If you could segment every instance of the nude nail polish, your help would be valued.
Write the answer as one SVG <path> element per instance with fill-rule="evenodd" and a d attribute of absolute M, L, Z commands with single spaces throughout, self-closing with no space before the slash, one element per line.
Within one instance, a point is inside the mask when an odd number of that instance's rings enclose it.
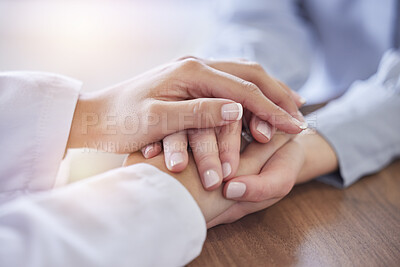
<path fill-rule="evenodd" d="M 306 122 L 301 122 L 298 120 L 294 118 L 292 118 L 292 122 L 296 125 L 301 129 L 304 130 L 308 128 L 308 123 Z"/>
<path fill-rule="evenodd" d="M 234 198 L 238 198 L 243 196 L 246 190 L 246 186 L 244 183 L 238 182 L 232 182 L 228 185 L 226 193 L 226 197 L 231 199 Z"/>
<path fill-rule="evenodd" d="M 175 152 L 170 155 L 169 163 L 170 167 L 171 168 L 183 162 L 184 161 L 183 156 L 181 152 Z"/>
<path fill-rule="evenodd" d="M 270 126 L 269 126 L 267 122 L 263 121 L 260 121 L 257 126 L 256 129 L 256 130 L 270 140 L 271 138 L 272 131 Z"/>
<path fill-rule="evenodd" d="M 239 120 L 242 118 L 243 112 L 243 108 L 241 104 L 239 103 L 229 103 L 231 104 L 226 104 L 222 106 L 221 111 L 221 115 L 223 119 L 223 120 L 230 121 L 234 121 Z"/>
<path fill-rule="evenodd" d="M 213 170 L 208 170 L 203 173 L 204 184 L 207 189 L 208 188 L 212 187 L 220 181 L 220 178 L 217 172 Z"/>
<path fill-rule="evenodd" d="M 232 169 L 231 170 L 231 166 L 229 162 L 226 162 L 222 164 L 223 178 L 224 178 L 228 177 L 231 173 Z"/>

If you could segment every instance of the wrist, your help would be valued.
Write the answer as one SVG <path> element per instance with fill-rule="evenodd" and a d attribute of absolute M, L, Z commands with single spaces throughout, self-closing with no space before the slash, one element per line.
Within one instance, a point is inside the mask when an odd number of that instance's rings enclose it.
<path fill-rule="evenodd" d="M 222 187 L 212 191 L 207 191 L 204 189 L 199 177 L 198 176 L 197 169 L 195 165 L 193 160 L 190 160 L 189 165 L 182 174 L 170 174 L 174 176 L 189 192 L 192 196 L 200 208 L 206 221 L 208 222 L 226 210 L 235 203 L 235 201 L 226 199 L 223 196 L 222 191 Z M 166 170 L 167 174 L 169 172 Z"/>
<path fill-rule="evenodd" d="M 296 183 L 303 183 L 311 180 L 319 176 L 330 173 L 338 169 L 338 162 L 336 154 L 334 150 L 328 142 L 319 134 L 313 130 L 308 130 L 305 132 L 295 137 L 295 139 L 301 146 L 304 153 L 305 158 L 303 166 L 301 170 L 297 179 Z"/>
<path fill-rule="evenodd" d="M 71 125 L 70 132 L 67 145 L 67 149 L 71 148 L 75 148 L 90 147 L 90 142 L 96 139 L 97 134 L 99 131 L 99 124 L 98 101 L 91 93 L 87 93 L 85 94 L 80 94 L 77 103 L 74 113 L 73 119 Z"/>

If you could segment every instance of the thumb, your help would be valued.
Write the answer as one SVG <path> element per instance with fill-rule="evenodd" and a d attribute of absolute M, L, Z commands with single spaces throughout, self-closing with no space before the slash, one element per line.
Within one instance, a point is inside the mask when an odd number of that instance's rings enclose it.
<path fill-rule="evenodd" d="M 289 142 L 273 154 L 273 155 L 266 163 L 259 174 L 255 175 L 247 175 L 234 178 L 224 185 L 224 194 L 227 199 L 233 199 L 239 201 L 262 202 L 260 201 L 275 199 L 279 199 L 287 195 L 296 182 L 296 179 L 304 163 L 304 155 L 301 146 L 295 142 Z"/>
<path fill-rule="evenodd" d="M 174 132 L 186 129 L 201 128 L 209 128 L 216 127 L 232 123 L 241 119 L 243 114 L 243 109 L 242 105 L 231 100 L 214 98 L 199 98 L 197 99 L 178 101 L 161 101 L 161 110 L 167 118 L 167 130 L 173 132 Z"/>

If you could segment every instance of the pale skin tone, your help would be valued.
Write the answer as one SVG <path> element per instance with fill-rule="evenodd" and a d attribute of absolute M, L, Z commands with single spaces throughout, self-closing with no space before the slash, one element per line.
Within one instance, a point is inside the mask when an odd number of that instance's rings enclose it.
<path fill-rule="evenodd" d="M 163 139 L 167 168 L 173 171 L 182 171 L 188 163 L 186 148 L 189 139 L 190 146 L 197 147 L 206 141 L 218 145 L 216 150 L 194 150 L 194 157 L 199 170 L 201 180 L 207 190 L 214 190 L 221 185 L 223 177 L 233 178 L 239 165 L 239 154 L 240 120 L 243 114 L 251 118 L 250 128 L 256 140 L 263 143 L 268 142 L 276 129 L 295 135 L 307 127 L 297 108 L 305 101 L 282 83 L 271 77 L 256 63 L 244 61 L 215 61 L 186 57 L 159 67 L 132 79 L 103 90 L 90 93 L 82 93 L 79 98 L 74 115 L 67 148 L 106 148 L 108 152 L 121 153 L 131 153 L 151 144 L 143 150 L 147 158 L 159 152 L 161 147 L 158 141 Z M 258 126 L 262 122 L 267 128 L 269 138 L 261 134 Z"/>
<path fill-rule="evenodd" d="M 129 165 L 143 162 L 151 164 L 173 176 L 185 186 L 195 199 L 203 213 L 209 228 L 220 224 L 233 222 L 246 215 L 271 206 L 287 195 L 295 184 L 306 182 L 320 175 L 335 171 L 338 166 L 336 155 L 325 139 L 315 132 L 307 131 L 306 133 L 295 136 L 280 133 L 275 135 L 269 143 L 263 144 L 256 142 L 249 144 L 241 154 L 237 177 L 230 179 L 219 189 L 212 191 L 204 190 L 199 177 L 195 163 L 189 152 L 188 167 L 180 173 L 170 172 L 165 166 L 162 154 L 150 159 L 146 159 L 139 153 L 131 154 L 126 160 L 125 165 Z M 239 182 L 246 183 L 246 191 L 243 196 L 232 199 L 226 199 L 227 189 L 230 184 Z"/>
<path fill-rule="evenodd" d="M 150 144 L 142 149 L 144 157 L 149 158 L 154 157 L 164 150 L 166 167 L 173 172 L 179 172 L 185 169 L 188 163 L 188 155 L 186 149 L 188 143 L 192 148 L 196 148 L 193 152 L 203 186 L 207 190 L 213 190 L 219 187 L 223 179 L 229 179 L 235 176 L 239 162 L 240 134 L 241 122 L 234 122 L 226 127 L 218 127 L 205 130 L 203 129 L 194 129 L 181 131 L 167 136 L 160 142 Z M 268 76 L 262 67 L 256 63 L 242 60 L 240 61 L 217 61 L 197 59 L 215 69 L 226 72 L 230 74 L 255 84 L 266 96 L 304 124 L 304 119 L 298 108 L 305 103 L 305 100 L 291 90 L 283 83 Z M 245 115 L 247 119 L 251 133 L 255 140 L 262 143 L 267 143 L 273 136 L 277 127 L 273 126 L 270 121 L 265 121 L 259 118 L 263 115 L 269 116 L 270 111 L 266 110 L 255 113 L 245 109 Z M 206 175 L 210 170 L 218 175 L 218 179 L 207 179 Z M 280 124 L 281 116 L 273 116 L 274 125 Z M 216 147 L 216 149 L 201 149 L 204 143 L 210 144 L 210 147 Z M 270 91 L 271 84 L 282 89 Z"/>
<path fill-rule="evenodd" d="M 186 149 L 188 142 L 193 150 L 193 160 L 197 171 L 196 175 L 206 190 L 219 189 L 224 178 L 223 195 L 234 200 L 258 202 L 274 202 L 288 192 L 300 175 L 296 174 L 282 174 L 285 179 L 269 180 L 264 177 L 272 167 L 263 168 L 265 162 L 260 162 L 259 171 L 247 170 L 237 173 L 239 166 L 239 153 L 242 116 L 249 122 L 249 128 L 253 136 L 260 144 L 270 142 L 276 129 L 289 134 L 298 134 L 306 128 L 304 119 L 298 109 L 304 103 L 303 99 L 282 83 L 271 77 L 256 63 L 244 61 L 211 61 L 191 57 L 180 59 L 160 67 L 127 81 L 97 92 L 81 94 L 78 100 L 71 127 L 67 148 L 78 148 L 83 147 L 96 148 L 98 143 L 107 143 L 107 152 L 130 153 L 141 149 L 146 157 L 152 157 L 161 151 L 159 140 L 163 140 L 165 155 L 164 160 L 168 170 L 175 172 L 182 171 L 189 162 L 189 156 Z M 291 141 L 287 148 L 283 147 L 266 163 L 274 162 L 273 158 L 285 153 L 289 157 L 296 155 L 293 163 L 304 157 L 300 150 L 293 150 L 297 142 Z M 244 205 L 236 204 L 225 211 L 229 213 Z M 232 187 L 241 187 L 243 192 L 232 194 Z M 215 220 L 222 218 L 228 213 L 221 213 Z M 284 170 L 292 170 L 292 167 L 284 166 Z M 294 153 L 288 153 L 289 147 Z M 253 163 L 247 163 L 245 169 Z M 181 157 L 176 157 L 178 151 Z M 278 161 L 282 166 L 284 161 Z M 269 147 L 274 147 L 272 142 Z"/>

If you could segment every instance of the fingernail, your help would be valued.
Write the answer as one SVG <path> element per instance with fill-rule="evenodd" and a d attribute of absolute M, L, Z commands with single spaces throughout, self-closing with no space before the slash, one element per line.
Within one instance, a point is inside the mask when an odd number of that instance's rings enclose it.
<path fill-rule="evenodd" d="M 217 172 L 213 170 L 208 170 L 204 172 L 204 179 L 205 187 L 208 188 L 212 187 L 220 181 L 220 178 Z"/>
<path fill-rule="evenodd" d="M 230 182 L 227 188 L 226 195 L 227 198 L 235 198 L 242 197 L 244 194 L 246 190 L 246 186 L 244 183 L 238 182 Z"/>
<path fill-rule="evenodd" d="M 308 123 L 306 122 L 301 122 L 298 120 L 294 118 L 292 118 L 292 122 L 301 129 L 303 130 L 307 129 L 308 125 Z"/>
<path fill-rule="evenodd" d="M 304 97 L 300 97 L 299 102 L 302 104 L 300 105 L 304 105 L 307 101 Z"/>
<path fill-rule="evenodd" d="M 222 164 L 223 178 L 224 178 L 228 177 L 231 173 L 232 170 L 231 167 L 230 163 L 226 162 Z"/>
<path fill-rule="evenodd" d="M 231 104 L 226 104 L 222 106 L 221 111 L 222 118 L 227 121 L 232 121 L 239 120 L 242 118 L 243 112 L 243 108 L 241 104 L 239 103 L 229 103 Z"/>
<path fill-rule="evenodd" d="M 169 160 L 169 164 L 171 168 L 183 162 L 184 161 L 183 156 L 184 155 L 180 152 L 176 152 L 171 154 Z"/>
<path fill-rule="evenodd" d="M 143 155 L 144 153 L 144 157 L 147 158 L 148 158 L 149 154 L 149 152 L 153 149 L 151 145 L 148 145 L 145 149 Z"/>
<path fill-rule="evenodd" d="M 268 124 L 268 123 L 264 121 L 260 121 L 257 126 L 256 129 L 256 130 L 270 140 L 271 139 L 271 135 L 272 133 L 271 128 Z"/>

